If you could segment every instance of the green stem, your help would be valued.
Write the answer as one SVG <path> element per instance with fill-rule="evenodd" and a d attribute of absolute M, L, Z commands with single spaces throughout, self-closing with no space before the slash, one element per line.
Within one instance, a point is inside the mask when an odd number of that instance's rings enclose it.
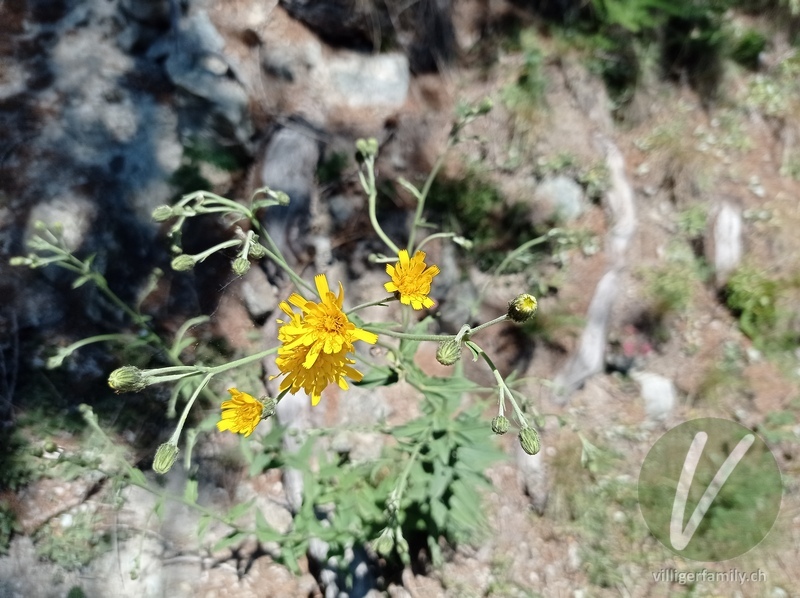
<path fill-rule="evenodd" d="M 372 332 L 381 336 L 388 336 L 404 340 L 423 341 L 438 341 L 454 339 L 456 335 L 423 335 L 398 332 L 381 328 L 368 326 L 364 326 L 363 329 L 367 331 Z"/>
<path fill-rule="evenodd" d="M 456 234 L 451 232 L 442 232 L 438 233 L 435 233 L 428 236 L 420 242 L 418 246 L 415 251 L 417 250 L 421 250 L 423 246 L 427 244 L 428 242 L 438 238 L 451 238 L 456 236 Z"/>
<path fill-rule="evenodd" d="M 400 249 L 397 246 L 385 233 L 378 222 L 376 212 L 377 190 L 375 186 L 374 165 L 374 156 L 368 156 L 365 160 L 368 175 L 366 180 L 359 171 L 361 183 L 368 195 L 369 218 L 374 230 L 382 240 L 395 254 L 399 254 Z"/>
<path fill-rule="evenodd" d="M 259 237 L 267 242 L 266 255 L 287 274 L 298 289 L 303 288 L 317 296 L 317 290 L 296 274 L 293 269 L 289 266 L 282 253 L 268 232 L 257 218 L 253 215 L 250 219 L 252 225 L 257 228 Z"/>
<path fill-rule="evenodd" d="M 414 251 L 414 244 L 416 233 L 416 229 L 422 221 L 422 217 L 427 197 L 433 182 L 444 162 L 447 153 L 453 142 L 453 138 L 449 137 L 445 150 L 439 156 L 424 184 L 423 188 L 420 192 L 409 237 L 408 249 L 409 253 L 413 255 Z"/>
<path fill-rule="evenodd" d="M 526 419 L 518 404 L 510 390 L 507 386 L 499 371 L 487 353 L 478 345 L 472 341 L 466 341 L 466 344 L 482 357 L 490 368 L 498 385 L 500 391 L 501 415 L 503 409 L 502 402 L 504 397 L 509 399 L 518 421 L 521 427 L 529 427 Z"/>
<path fill-rule="evenodd" d="M 241 239 L 230 239 L 230 240 L 222 242 L 197 254 L 193 256 L 197 262 L 201 262 L 214 253 L 223 249 L 239 245 L 242 243 Z"/>
<path fill-rule="evenodd" d="M 209 373 L 201 382 L 185 405 L 183 412 L 174 432 L 169 441 L 171 443 L 177 445 L 183 427 L 188 416 L 188 414 L 197 398 L 212 378 L 214 374 Z"/>
<path fill-rule="evenodd" d="M 484 329 L 497 324 L 506 321 L 509 315 L 505 314 L 490 321 L 480 325 L 467 331 L 466 335 L 468 339 L 472 335 Z"/>
<path fill-rule="evenodd" d="M 358 305 L 345 312 L 346 315 L 349 315 L 355 312 L 363 309 L 369 307 L 377 305 L 385 306 L 388 301 L 396 300 L 394 296 L 390 296 L 385 298 L 378 300 L 365 303 Z"/>

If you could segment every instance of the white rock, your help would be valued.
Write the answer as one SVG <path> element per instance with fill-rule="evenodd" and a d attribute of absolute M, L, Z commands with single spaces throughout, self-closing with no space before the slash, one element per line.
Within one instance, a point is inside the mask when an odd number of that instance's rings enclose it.
<path fill-rule="evenodd" d="M 640 385 L 641 391 L 641 395 L 645 403 L 645 408 L 647 416 L 652 419 L 662 419 L 668 416 L 674 409 L 677 403 L 676 390 L 671 380 L 660 375 L 648 372 L 632 372 L 631 377 Z"/>

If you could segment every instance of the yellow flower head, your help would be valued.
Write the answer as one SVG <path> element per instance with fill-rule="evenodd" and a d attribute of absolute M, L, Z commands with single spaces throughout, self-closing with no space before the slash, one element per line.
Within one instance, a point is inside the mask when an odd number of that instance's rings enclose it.
<path fill-rule="evenodd" d="M 386 291 L 397 293 L 402 304 L 409 305 L 416 310 L 432 307 L 435 302 L 427 296 L 430 292 L 433 277 L 441 271 L 434 264 L 426 269 L 425 259 L 426 255 L 423 251 L 417 251 L 411 259 L 407 250 L 401 250 L 398 255 L 399 260 L 395 265 L 387 264 L 386 271 L 392 280 L 384 285 Z"/>
<path fill-rule="evenodd" d="M 221 431 L 228 430 L 235 433 L 240 433 L 247 437 L 252 433 L 262 418 L 264 406 L 262 402 L 250 395 L 231 387 L 228 391 L 231 395 L 231 399 L 223 402 L 221 406 L 221 419 L 217 424 L 217 428 Z"/>
<path fill-rule="evenodd" d="M 346 356 L 354 350 L 353 343 L 358 340 L 373 344 L 377 341 L 377 335 L 358 328 L 350 321 L 342 310 L 344 291 L 340 282 L 338 296 L 330 291 L 325 274 L 315 276 L 315 284 L 321 299 L 319 303 L 308 301 L 296 293 L 291 295 L 287 302 L 282 302 L 279 307 L 290 319 L 286 322 L 279 320 L 282 325 L 277 335 L 282 346 L 278 351 L 276 363 L 285 377 L 279 386 L 281 391 L 289 389 L 293 394 L 302 389 L 311 396 L 313 406 L 319 403 L 322 390 L 335 381 L 343 390 L 348 388 L 345 376 L 359 382 L 363 375 L 350 366 L 356 362 Z M 299 308 L 299 313 L 294 311 L 291 306 Z"/>

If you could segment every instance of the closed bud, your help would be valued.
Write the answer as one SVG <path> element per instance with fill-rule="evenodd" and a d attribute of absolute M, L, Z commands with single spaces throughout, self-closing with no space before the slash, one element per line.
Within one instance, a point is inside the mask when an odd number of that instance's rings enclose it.
<path fill-rule="evenodd" d="M 440 341 L 436 355 L 437 361 L 443 365 L 450 366 L 456 363 L 459 359 L 461 355 L 461 343 L 452 339 Z"/>
<path fill-rule="evenodd" d="M 254 243 L 249 246 L 248 255 L 249 257 L 256 260 L 264 258 L 267 254 L 267 249 L 258 243 Z"/>
<path fill-rule="evenodd" d="M 238 257 L 233 261 L 232 268 L 235 274 L 240 277 L 247 273 L 250 268 L 250 263 L 248 259 L 242 257 Z"/>
<path fill-rule="evenodd" d="M 148 386 L 151 382 L 151 378 L 145 375 L 143 371 L 133 366 L 124 366 L 113 371 L 109 376 L 108 383 L 111 388 L 118 392 L 139 392 Z"/>
<path fill-rule="evenodd" d="M 157 222 L 163 222 L 173 217 L 174 216 L 174 212 L 172 207 L 167 205 L 160 205 L 153 210 L 152 215 L 153 220 Z"/>
<path fill-rule="evenodd" d="M 356 142 L 356 147 L 359 152 L 365 157 L 375 156 L 378 151 L 378 141 L 374 138 L 367 139 L 358 139 Z"/>
<path fill-rule="evenodd" d="M 276 191 L 272 193 L 273 198 L 278 202 L 278 205 L 285 206 L 289 205 L 290 201 L 290 198 L 288 194 L 282 191 Z"/>
<path fill-rule="evenodd" d="M 492 419 L 491 424 L 491 428 L 494 434 L 502 435 L 508 432 L 509 428 L 509 420 L 505 416 L 499 415 Z"/>
<path fill-rule="evenodd" d="M 16 256 L 9 259 L 9 265 L 14 266 L 25 266 L 29 265 L 33 262 L 29 257 L 21 256 Z"/>
<path fill-rule="evenodd" d="M 260 417 L 264 420 L 271 416 L 275 414 L 276 408 L 278 402 L 275 398 L 263 396 L 260 399 L 263 404 L 262 416 Z"/>
<path fill-rule="evenodd" d="M 523 323 L 530 319 L 535 314 L 538 305 L 535 297 L 529 294 L 519 294 L 514 300 L 509 303 L 507 315 L 513 321 L 517 323 Z"/>
<path fill-rule="evenodd" d="M 540 441 L 539 436 L 535 429 L 528 427 L 521 428 L 519 435 L 519 441 L 521 446 L 526 453 L 530 455 L 536 455 L 540 449 Z"/>
<path fill-rule="evenodd" d="M 193 256 L 186 254 L 181 254 L 176 257 L 172 260 L 171 265 L 172 269 L 176 271 L 187 271 L 192 269 L 195 265 L 195 259 Z"/>
<path fill-rule="evenodd" d="M 395 545 L 395 537 L 394 530 L 389 528 L 385 528 L 377 539 L 373 541 L 372 546 L 376 553 L 382 556 L 387 557 L 391 556 Z"/>
<path fill-rule="evenodd" d="M 160 445 L 157 450 L 152 467 L 155 472 L 159 474 L 164 474 L 168 472 L 174 464 L 179 453 L 179 448 L 174 444 L 168 442 Z"/>

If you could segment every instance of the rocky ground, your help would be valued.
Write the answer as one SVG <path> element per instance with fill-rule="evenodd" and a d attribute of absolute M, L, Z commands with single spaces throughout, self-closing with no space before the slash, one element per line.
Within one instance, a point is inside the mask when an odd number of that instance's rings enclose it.
<path fill-rule="evenodd" d="M 383 179 L 424 177 L 443 150 L 456 107 L 492 98 L 494 110 L 474 122 L 444 163 L 445 180 L 465 181 L 464 196 L 489 187 L 535 231 L 557 224 L 582 239 L 512 272 L 492 277 L 474 254 L 432 243 L 429 254 L 442 267 L 435 313 L 442 331 L 497 317 L 511 297 L 527 289 L 541 298 L 536 328 L 498 327 L 483 342 L 503 373 L 519 372 L 531 409 L 543 414 L 541 454 L 529 458 L 510 436 L 501 440 L 509 460 L 486 471 L 494 487 L 484 498 L 491 533 L 475 544 L 458 545 L 441 568 L 409 568 L 350 595 L 429 596 L 797 596 L 800 531 L 797 466 L 800 426 L 797 299 L 800 211 L 796 97 L 783 65 L 794 53 L 782 32 L 752 16 L 736 21 L 771 31 L 758 71 L 726 67 L 718 98 L 710 105 L 684 81 L 647 77 L 623 107 L 611 100 L 580 49 L 571 46 L 514 2 L 420 2 L 418 9 L 380 11 L 371 3 L 324 2 L 332 12 L 314 9 L 309 3 L 199 0 L 186 2 L 40 2 L 0 3 L 0 123 L 5 134 L 0 149 L 0 364 L 3 418 L 49 458 L 86 449 L 74 423 L 77 404 L 109 401 L 103 381 L 115 363 L 104 350 L 85 350 L 57 371 L 44 369 L 48 351 L 109 327 L 115 316 L 87 287 L 71 290 L 71 276 L 9 267 L 7 257 L 21 254 L 37 220 L 62 223 L 70 248 L 90 255 L 125 299 L 136 299 L 152 266 L 169 267 L 164 231 L 149 218 L 153 208 L 202 185 L 229 197 L 246 197 L 263 183 L 290 193 L 297 210 L 267 225 L 302 267 L 344 281 L 352 305 L 368 300 L 385 276 L 364 258 L 379 247 L 371 236 L 352 158 L 355 138 L 374 135 L 381 143 L 380 174 Z M 11 538 L 7 555 L 0 557 L 0 596 L 338 596 L 339 590 L 310 555 L 295 576 L 252 538 L 214 553 L 210 548 L 227 530 L 219 525 L 197 540 L 198 514 L 132 486 L 120 487 L 98 472 L 72 471 L 2 488 L 2 533 Z M 730 418 L 760 432 L 771 445 L 785 478 L 784 501 L 775 529 L 759 548 L 730 562 L 702 565 L 717 571 L 763 569 L 767 582 L 741 585 L 700 582 L 691 588 L 653 580 L 653 571 L 697 568 L 664 550 L 647 531 L 635 499 L 639 468 L 649 448 L 668 428 L 700 415 Z M 233 355 L 269 346 L 275 334 L 274 311 L 282 293 L 259 268 L 238 282 L 212 260 L 190 278 L 167 277 L 147 306 L 163 331 L 174 332 L 187 317 L 206 312 L 213 319 L 205 337 Z M 249 478 L 222 459 L 236 444 L 212 431 L 197 448 L 209 471 L 199 486 L 199 503 L 220 511 L 253 498 L 276 530 L 292 525 L 291 483 L 275 469 Z M 417 414 L 412 388 L 399 384 L 377 391 L 332 392 L 313 414 L 311 424 L 331 426 L 403 421 Z M 143 417 L 115 425 L 114 440 L 131 462 L 145 462 L 169 432 Z M 771 313 L 754 329 L 726 302 L 732 279 L 740 284 Z M 384 205 L 388 230 L 403 231 L 411 202 L 398 193 Z M 522 76 L 541 78 L 541 94 L 522 102 L 512 96 Z M 376 434 L 342 439 L 350 451 L 380 452 Z M 204 248 L 225 233 L 210 227 L 185 240 Z M 164 486 L 182 495 L 188 474 L 176 466 Z M 519 30 L 534 32 L 538 55 L 522 42 L 505 39 Z M 432 348 L 424 348 L 417 361 L 436 372 Z M 468 376 L 489 385 L 492 376 L 474 365 Z M 9 444 L 3 467 L 11 472 L 17 457 Z M 587 463 L 585 439 L 601 451 Z M 120 415 L 135 399 L 116 397 Z M 88 564 L 74 565 L 79 551 L 89 552 Z"/>

